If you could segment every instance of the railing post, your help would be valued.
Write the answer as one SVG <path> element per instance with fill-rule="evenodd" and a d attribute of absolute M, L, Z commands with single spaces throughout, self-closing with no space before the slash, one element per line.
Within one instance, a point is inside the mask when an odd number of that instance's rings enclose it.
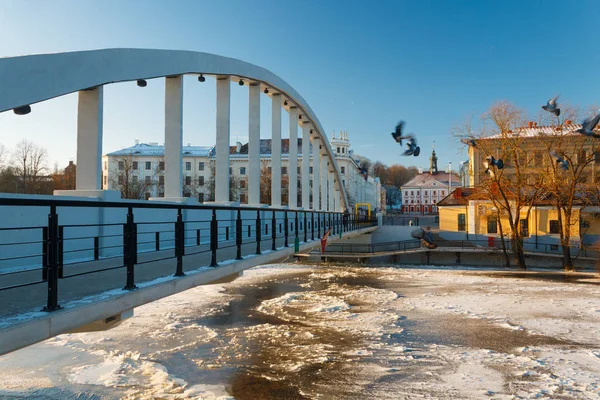
<path fill-rule="evenodd" d="M 314 241 L 315 239 L 314 232 L 315 234 L 314 217 L 314 211 L 311 211 L 311 240 Z"/>
<path fill-rule="evenodd" d="M 49 239 L 48 232 L 49 228 L 47 226 L 42 228 L 42 279 L 43 281 L 47 281 L 48 277 L 48 244 Z"/>
<path fill-rule="evenodd" d="M 236 230 L 236 260 L 241 260 L 242 258 L 241 252 L 242 242 L 242 227 L 241 210 L 237 209 Z"/>
<path fill-rule="evenodd" d="M 213 209 L 212 212 L 210 239 L 211 258 L 211 262 L 210 267 L 214 267 L 218 266 L 217 261 L 218 237 L 218 224 L 216 214 L 216 210 Z"/>
<path fill-rule="evenodd" d="M 201 233 L 200 229 L 197 229 L 196 232 L 196 245 L 198 245 L 199 246 L 201 242 L 201 236 L 200 231 Z"/>
<path fill-rule="evenodd" d="M 156 232 L 155 235 L 155 250 L 158 251 L 160 250 L 160 232 Z"/>
<path fill-rule="evenodd" d="M 318 237 L 320 240 L 321 236 L 321 214 L 319 213 L 317 213 L 317 217 L 318 233 Z"/>
<path fill-rule="evenodd" d="M 256 253 L 257 255 L 261 254 L 261 223 L 260 210 L 257 210 L 256 227 Z"/>
<path fill-rule="evenodd" d="M 123 290 L 133 290 L 137 288 L 134 282 L 134 265 L 135 260 L 133 252 L 134 252 L 134 248 L 133 241 L 137 239 L 134 236 L 134 220 L 132 207 L 128 207 L 127 221 L 124 226 L 123 232 L 124 248 L 124 263 L 126 267 L 126 284 Z"/>
<path fill-rule="evenodd" d="M 182 209 L 178 207 L 177 216 L 177 220 L 175 224 L 175 252 L 177 260 L 177 263 L 175 276 L 185 276 L 183 269 L 183 257 L 185 250 L 185 232 L 183 219 L 182 214 Z"/>
<path fill-rule="evenodd" d="M 58 268 L 58 278 L 60 279 L 64 277 L 63 267 L 64 263 L 64 227 L 59 225 L 58 230 L 58 235 L 57 239 L 58 243 L 58 260 L 57 264 Z"/>
<path fill-rule="evenodd" d="M 58 304 L 58 216 L 56 212 L 56 206 L 50 206 L 50 212 L 48 216 L 48 232 L 47 251 L 48 259 L 47 264 L 48 289 L 47 304 L 43 309 L 43 311 L 51 312 L 61 308 Z"/>
<path fill-rule="evenodd" d="M 289 229 L 288 212 L 286 211 L 284 211 L 284 223 L 285 227 L 284 232 L 284 247 L 289 247 L 288 238 L 289 233 Z"/>
<path fill-rule="evenodd" d="M 299 224 L 298 211 L 295 211 L 295 238 L 298 239 L 299 237 Z"/>
<path fill-rule="evenodd" d="M 304 243 L 308 242 L 307 241 L 307 212 L 305 211 L 303 212 L 304 228 L 303 232 L 304 234 Z"/>
<path fill-rule="evenodd" d="M 99 258 L 99 237 L 94 237 L 94 260 L 98 260 Z"/>
<path fill-rule="evenodd" d="M 272 218 L 272 225 L 271 234 L 272 242 L 272 246 L 271 250 L 275 251 L 276 249 L 276 211 L 273 211 Z"/>
<path fill-rule="evenodd" d="M 331 228 L 331 234 L 334 235 L 335 233 L 335 227 L 333 225 L 332 214 L 330 211 L 328 214 L 329 226 L 330 230 Z"/>

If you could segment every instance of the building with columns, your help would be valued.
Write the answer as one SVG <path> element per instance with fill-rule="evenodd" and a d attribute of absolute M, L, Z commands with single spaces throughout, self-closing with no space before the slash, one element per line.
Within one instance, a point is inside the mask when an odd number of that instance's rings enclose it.
<path fill-rule="evenodd" d="M 461 185 L 460 179 L 452 173 L 438 170 L 438 159 L 434 149 L 430 158 L 430 167 L 429 171 L 421 172 L 408 182 L 401 187 L 402 195 L 402 213 L 434 214 L 438 212 L 437 203 L 449 194 L 453 189 Z"/>
<path fill-rule="evenodd" d="M 160 198 L 165 196 L 165 184 L 166 166 L 164 162 L 164 146 L 157 143 L 137 143 L 133 146 L 112 152 L 103 156 L 103 189 L 108 190 L 119 190 L 120 186 L 128 183 L 139 187 L 139 198 Z M 347 132 L 341 131 L 336 139 L 335 131 L 329 141 L 341 172 L 342 186 L 346 188 L 351 208 L 357 203 L 369 203 L 373 210 L 382 209 L 381 200 L 381 185 L 378 178 L 370 176 L 365 178 L 358 170 L 359 160 L 351 149 Z M 201 203 L 215 198 L 211 192 L 216 172 L 216 146 L 193 146 L 189 144 L 182 147 L 182 173 L 181 183 L 183 196 L 197 199 Z M 292 177 L 291 164 L 295 164 L 297 207 L 303 207 L 302 184 L 303 138 L 298 138 L 295 146 L 287 139 L 281 139 L 279 148 L 274 150 L 273 139 L 259 139 L 260 171 L 269 170 L 274 180 L 290 182 Z M 231 193 L 230 200 L 245 204 L 250 203 L 249 159 L 250 145 L 237 142 L 235 146 L 230 146 L 229 151 L 230 165 L 228 173 L 237 186 Z M 308 151 L 309 159 L 308 178 L 308 200 L 312 209 L 313 203 L 313 192 L 315 177 L 313 159 L 313 145 L 309 142 Z M 279 153 L 280 165 L 279 177 L 275 178 L 272 161 L 275 152 Z M 282 191 L 291 197 L 295 195 L 289 189 L 292 185 Z M 326 179 L 323 184 L 328 188 L 331 183 Z M 293 146 L 297 157 L 289 157 L 294 151 Z"/>

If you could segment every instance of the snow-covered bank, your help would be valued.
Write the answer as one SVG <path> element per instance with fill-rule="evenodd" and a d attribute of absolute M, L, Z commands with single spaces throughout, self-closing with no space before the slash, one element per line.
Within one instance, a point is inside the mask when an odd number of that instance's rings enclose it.
<path fill-rule="evenodd" d="M 233 282 L 199 287 L 135 309 L 135 316 L 111 331 L 63 335 L 0 358 L 0 398 L 43 396 L 49 399 L 101 398 L 106 399 L 243 399 L 303 397 L 310 398 L 391 399 L 414 398 L 487 398 L 500 399 L 535 398 L 600 399 L 600 286 L 500 277 L 489 271 L 447 269 L 324 267 L 288 264 L 255 267 Z"/>

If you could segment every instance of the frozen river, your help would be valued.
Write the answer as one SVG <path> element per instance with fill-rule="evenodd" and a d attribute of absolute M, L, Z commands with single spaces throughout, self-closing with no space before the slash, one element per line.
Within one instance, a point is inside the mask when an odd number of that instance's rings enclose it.
<path fill-rule="evenodd" d="M 433 398 L 448 399 L 483 398 L 504 399 L 529 398 L 600 399 L 600 281 L 591 275 L 571 275 L 567 282 L 551 274 L 511 274 L 477 270 L 313 266 L 288 264 L 253 268 L 231 282 L 202 286 L 136 309 L 135 316 L 111 331 L 63 335 L 0 358 L 0 399 L 388 399 Z"/>

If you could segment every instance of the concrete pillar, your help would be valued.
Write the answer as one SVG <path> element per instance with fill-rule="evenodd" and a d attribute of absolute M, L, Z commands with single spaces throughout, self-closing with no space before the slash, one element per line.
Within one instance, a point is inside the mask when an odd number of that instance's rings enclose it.
<path fill-rule="evenodd" d="M 165 144 L 164 148 L 165 166 L 165 187 L 164 198 L 178 198 L 182 197 L 183 174 L 182 167 L 182 148 L 183 134 L 182 130 L 183 108 L 183 77 L 182 75 L 171 78 L 165 78 Z"/>
<path fill-rule="evenodd" d="M 282 111 L 281 96 L 280 94 L 272 94 L 272 132 L 271 155 L 272 160 L 271 164 L 272 168 L 271 181 L 271 206 L 280 207 L 282 198 L 281 193 L 281 115 Z"/>
<path fill-rule="evenodd" d="M 324 211 L 327 210 L 327 206 L 328 204 L 327 200 L 328 190 L 328 157 L 322 153 L 320 157 L 321 159 L 320 163 L 321 165 L 321 207 L 320 209 Z M 324 151 L 324 149 L 321 150 Z"/>
<path fill-rule="evenodd" d="M 217 94 L 216 127 L 216 144 L 215 148 L 216 152 L 215 179 L 215 202 L 229 202 L 229 165 L 230 131 L 230 82 L 229 77 L 222 77 L 217 79 Z"/>
<path fill-rule="evenodd" d="M 302 207 L 305 209 L 310 209 L 310 174 L 309 170 L 310 166 L 310 134 L 311 126 L 310 122 L 307 121 L 302 124 L 302 193 Z"/>
<path fill-rule="evenodd" d="M 260 204 L 260 86 L 256 83 L 249 85 L 249 139 L 248 152 L 249 156 L 248 173 L 248 205 L 256 205 Z"/>
<path fill-rule="evenodd" d="M 320 210 L 320 188 L 321 184 L 320 175 L 321 167 L 320 146 L 320 142 L 321 142 L 319 138 L 314 138 L 312 142 L 313 150 L 313 154 L 312 158 L 313 164 L 313 175 L 312 173 L 313 181 L 313 210 Z"/>
<path fill-rule="evenodd" d="M 92 90 L 85 90 L 78 93 L 77 139 L 77 159 L 76 190 L 102 190 L 102 143 L 103 121 L 103 87 L 99 86 Z"/>
<path fill-rule="evenodd" d="M 335 211 L 334 208 L 334 175 L 333 171 L 329 171 L 328 175 L 329 179 L 328 192 L 328 201 L 329 199 L 328 207 L 328 211 Z"/>
<path fill-rule="evenodd" d="M 290 208 L 297 208 L 297 200 L 298 178 L 297 170 L 298 166 L 298 109 L 295 107 L 290 107 L 289 118 L 289 168 L 288 172 L 289 176 L 289 188 L 288 192 L 289 196 L 289 200 L 288 204 Z"/>

